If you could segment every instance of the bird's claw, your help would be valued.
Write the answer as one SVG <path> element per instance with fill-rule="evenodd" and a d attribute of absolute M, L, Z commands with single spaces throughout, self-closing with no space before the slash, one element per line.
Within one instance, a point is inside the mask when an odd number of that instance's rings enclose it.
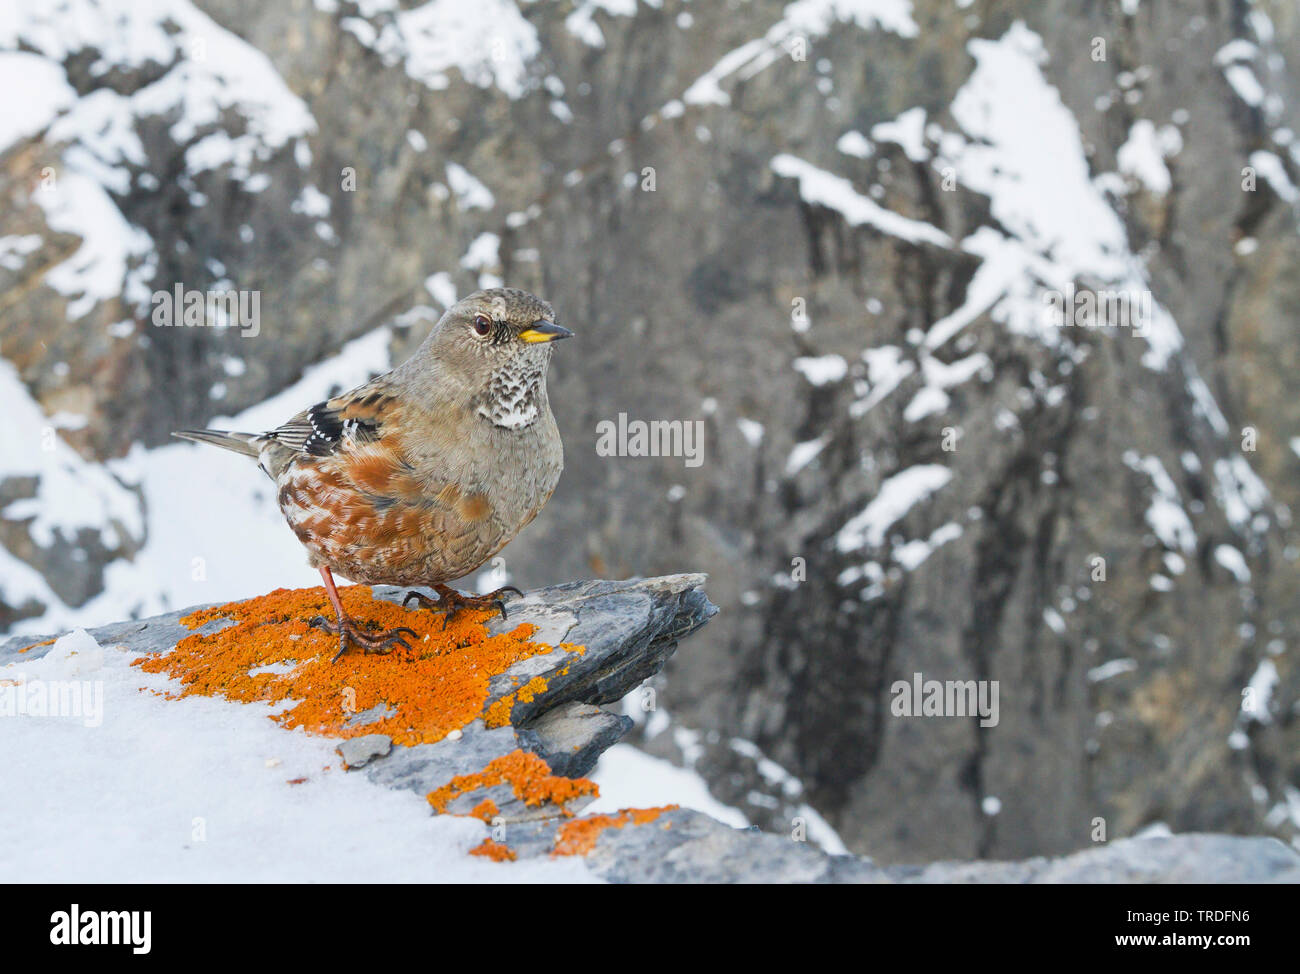
<path fill-rule="evenodd" d="M 358 629 L 351 619 L 332 621 L 322 616 L 316 616 L 310 622 L 311 626 L 339 636 L 339 649 L 330 662 L 337 662 L 345 653 L 350 642 L 367 654 L 373 653 L 388 654 L 395 645 L 408 650 L 414 648 L 405 638 L 415 639 L 418 634 L 410 627 L 398 627 L 384 632 L 371 634 Z"/>
<path fill-rule="evenodd" d="M 504 602 L 500 596 L 507 592 L 522 596 L 523 592 L 515 586 L 504 586 L 484 595 L 472 596 L 463 594 L 447 586 L 437 585 L 433 587 L 439 595 L 439 599 L 433 599 L 416 590 L 407 593 L 402 604 L 407 608 L 414 599 L 422 607 L 443 611 L 442 628 L 445 632 L 448 621 L 462 608 L 495 609 L 505 621 L 508 617 Z"/>

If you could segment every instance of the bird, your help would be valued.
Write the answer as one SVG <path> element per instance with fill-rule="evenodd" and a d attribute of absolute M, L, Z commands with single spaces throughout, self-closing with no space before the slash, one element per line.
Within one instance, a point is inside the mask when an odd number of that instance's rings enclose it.
<path fill-rule="evenodd" d="M 555 491 L 563 466 L 563 446 L 547 394 L 547 374 L 554 342 L 574 334 L 557 322 L 553 306 L 525 290 L 502 287 L 476 291 L 451 305 L 408 361 L 347 392 L 312 405 L 270 431 L 255 433 L 213 430 L 179 430 L 172 435 L 252 457 L 276 485 L 278 506 L 322 578 L 336 618 L 315 617 L 311 624 L 339 637 L 335 662 L 353 645 L 365 653 L 387 653 L 416 635 L 408 626 L 381 632 L 368 632 L 347 615 L 339 598 L 333 572 L 362 584 L 432 587 L 437 600 L 412 590 L 402 602 L 444 611 L 443 623 L 462 608 L 493 608 L 505 616 L 504 594 L 523 594 L 511 585 L 480 596 L 465 595 L 446 585 L 486 564 L 534 519 Z"/>

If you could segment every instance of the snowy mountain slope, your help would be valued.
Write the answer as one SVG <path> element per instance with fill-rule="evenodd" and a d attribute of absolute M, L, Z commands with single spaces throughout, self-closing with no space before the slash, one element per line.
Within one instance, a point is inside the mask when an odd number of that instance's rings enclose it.
<path fill-rule="evenodd" d="M 1023 2 L 986 10 L 945 0 L 760 0 L 733 11 L 686 3 L 410 4 L 324 0 L 294 13 L 221 2 L 85 3 L 30 13 L 10 5 L 0 19 L 0 72 L 40 83 L 5 131 L 0 270 L 7 402 L 24 417 L 1 479 L 4 617 L 28 633 L 311 581 L 260 474 L 235 458 L 164 440 L 176 425 L 267 425 L 403 356 L 456 294 L 502 279 L 546 293 L 581 339 L 557 359 L 552 394 L 569 450 L 566 477 L 545 515 L 505 553 L 509 575 L 524 582 L 704 567 L 726 611 L 704 637 L 715 649 L 675 663 L 658 688 L 679 729 L 705 735 L 694 766 L 751 821 L 780 832 L 806 800 L 856 849 L 884 857 L 1018 855 L 1078 848 L 1098 815 L 1122 835 L 1153 822 L 1294 835 L 1296 541 L 1290 523 L 1300 463 L 1293 320 L 1300 301 L 1286 271 L 1297 255 L 1296 37 L 1268 3 L 1187 17 L 1160 4 L 1114 4 L 1066 15 Z M 1003 682 L 1003 721 L 995 731 L 890 719 L 888 686 L 916 672 Z M 260 291 L 261 333 L 153 327 L 147 294 L 175 285 Z M 598 457 L 590 430 L 616 414 L 705 423 L 707 463 Z M 1142 327 L 1059 327 L 1051 297 L 1106 291 L 1131 298 Z M 770 760 L 803 783 L 798 803 L 758 770 Z M 659 734 L 646 749 L 681 761 L 677 734 Z M 1242 689 L 1268 687 L 1263 709 L 1242 710 Z"/>

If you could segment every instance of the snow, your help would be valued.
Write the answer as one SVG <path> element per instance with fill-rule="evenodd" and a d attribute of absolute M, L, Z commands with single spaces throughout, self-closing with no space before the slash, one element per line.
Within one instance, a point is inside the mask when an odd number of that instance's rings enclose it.
<path fill-rule="evenodd" d="M 187 0 L 67 0 L 42 10 L 30 9 L 0 22 L 0 44 L 28 43 L 53 61 L 61 62 L 80 49 L 95 48 L 104 55 L 98 66 L 141 67 L 147 63 L 166 64 L 181 59 L 158 79 L 127 97 L 105 89 L 79 102 L 72 114 L 89 113 L 70 127 L 92 151 L 99 150 L 106 164 L 122 162 L 123 138 L 136 142 L 125 122 L 144 117 L 175 115 L 170 134 L 180 144 L 192 141 L 201 128 L 217 125 L 224 110 L 235 109 L 246 122 L 247 134 L 227 141 L 228 155 L 210 162 L 233 162 L 246 166 L 252 157 L 262 158 L 292 138 L 315 130 L 315 124 L 304 103 L 288 89 L 265 54 L 222 27 Z M 110 142 L 100 139 L 104 125 L 112 126 Z"/>
<path fill-rule="evenodd" d="M 99 625 L 122 619 L 151 615 L 186 606 L 245 598 L 281 587 L 303 587 L 318 584 L 318 575 L 307 566 L 305 553 L 286 525 L 275 501 L 274 486 L 251 460 L 207 446 L 178 442 L 148 451 L 138 445 L 122 460 L 110 461 L 106 469 L 85 462 L 59 440 L 52 454 L 34 453 L 35 447 L 16 435 L 19 425 L 7 427 L 16 447 L 1 454 L 5 459 L 28 457 L 10 470 L 42 461 L 41 504 L 6 508 L 6 517 L 35 513 L 54 531 L 83 523 L 93 526 L 122 522 L 133 538 L 144 537 L 145 543 L 132 560 L 115 560 L 105 568 L 105 591 L 75 609 L 31 591 L 51 608 L 43 615 L 14 624 L 13 633 L 42 633 L 78 625 Z M 297 383 L 234 417 L 213 419 L 213 428 L 259 431 L 273 428 L 306 407 L 389 369 L 390 328 L 382 327 L 347 344 L 334 356 L 308 369 Z M 11 580 L 22 590 L 34 589 L 33 575 L 3 571 L 7 602 Z M 23 404 L 16 391 L 0 386 L 0 397 L 15 409 Z M 9 364 L 0 362 L 0 381 L 18 382 Z M 143 516 L 139 502 L 125 485 L 133 485 L 143 494 Z"/>
<path fill-rule="evenodd" d="M 735 828 L 746 828 L 750 824 L 744 813 L 713 798 L 704 781 L 695 771 L 679 767 L 666 760 L 651 756 L 627 744 L 616 744 L 603 753 L 589 778 L 598 784 L 600 797 L 585 809 L 584 813 L 608 813 L 630 807 L 654 807 L 672 803 L 699 811 Z"/>
<path fill-rule="evenodd" d="M 59 113 L 66 110 L 75 100 L 76 93 L 67 82 L 61 67 L 38 55 L 24 52 L 2 52 L 0 56 L 0 90 L 23 93 L 23 97 L 6 99 L 5 111 L 0 114 L 0 147 L 10 146 L 18 140 L 35 135 L 47 127 Z M 4 28 L 0 27 L 0 37 Z"/>
<path fill-rule="evenodd" d="M 1279 682 L 1279 674 L 1273 661 L 1266 659 L 1261 661 L 1249 682 L 1250 698 L 1253 702 L 1250 709 L 1246 709 L 1247 696 L 1243 694 L 1243 711 L 1249 718 L 1261 723 L 1270 723 L 1272 718 L 1270 711 L 1270 704 L 1275 690 Z"/>
<path fill-rule="evenodd" d="M 856 158 L 865 159 L 870 157 L 874 151 L 872 144 L 861 132 L 854 130 L 848 130 L 837 140 L 836 147 L 839 152 Z"/>
<path fill-rule="evenodd" d="M 480 270 L 499 266 L 500 262 L 499 254 L 500 238 L 496 233 L 485 232 L 478 235 L 472 243 L 461 260 L 461 266 L 470 269 Z"/>
<path fill-rule="evenodd" d="M 595 21 L 595 12 L 600 9 L 610 16 L 633 17 L 636 13 L 636 0 L 582 0 L 565 19 L 565 28 L 589 46 L 603 49 L 605 42 L 603 31 Z"/>
<path fill-rule="evenodd" d="M 457 302 L 457 291 L 450 274 L 446 272 L 437 272 L 427 277 L 424 284 L 431 297 L 447 310 Z"/>
<path fill-rule="evenodd" d="M 1240 530 L 1246 530 L 1250 524 L 1254 513 L 1262 509 L 1269 498 L 1269 491 L 1242 456 L 1236 455 L 1215 460 L 1212 467 L 1214 478 L 1214 494 L 1230 523 Z"/>
<path fill-rule="evenodd" d="M 828 172 L 792 155 L 780 154 L 771 160 L 771 168 L 779 175 L 799 180 L 800 195 L 807 201 L 839 212 L 851 226 L 869 225 L 886 234 L 914 243 L 923 242 L 946 248 L 952 246 L 952 240 L 947 234 L 930 224 L 902 216 L 880 206 L 868 197 L 858 193 L 847 179 Z"/>
<path fill-rule="evenodd" d="M 1246 584 L 1251 580 L 1251 573 L 1243 556 L 1237 548 L 1226 544 L 1220 544 L 1214 548 L 1214 559 L 1232 574 L 1239 583 Z"/>
<path fill-rule="evenodd" d="M 1249 106 L 1258 107 L 1264 99 L 1264 90 L 1252 69 L 1244 64 L 1233 64 L 1224 68 L 1223 72 L 1226 79 L 1238 96 Z"/>
<path fill-rule="evenodd" d="M 1262 150 L 1251 153 L 1249 161 L 1258 174 L 1264 178 L 1283 201 L 1293 204 L 1300 200 L 1300 192 L 1290 179 L 1282 162 L 1274 153 Z"/>
<path fill-rule="evenodd" d="M 722 90 L 720 82 L 737 71 L 741 67 L 769 48 L 768 43 L 762 39 L 755 39 L 730 52 L 722 58 L 687 88 L 681 99 L 686 105 L 714 105 L 725 106 L 730 104 L 730 97 Z"/>
<path fill-rule="evenodd" d="M 1184 367 L 1187 374 L 1187 387 L 1192 399 L 1194 412 L 1203 419 L 1221 436 L 1226 436 L 1229 429 L 1227 421 L 1205 382 L 1195 371 L 1194 365 L 1188 361 Z"/>
<path fill-rule="evenodd" d="M 11 501 L 1 512 L 7 521 L 31 519 L 27 530 L 36 544 L 47 548 L 57 543 L 70 543 L 78 530 L 85 528 L 97 530 L 106 546 L 112 548 L 129 539 L 140 540 L 145 528 L 137 500 L 128 488 L 99 465 L 85 461 L 57 435 L 24 386 L 13 364 L 0 358 L 0 400 L 6 407 L 6 422 L 0 425 L 0 480 L 16 477 L 38 477 L 37 493 L 33 497 Z M 9 575 L 7 571 L 3 576 L 6 592 Z"/>
<path fill-rule="evenodd" d="M 1147 119 L 1139 119 L 1132 124 L 1127 141 L 1118 149 L 1117 160 L 1120 172 L 1135 178 L 1157 195 L 1165 195 L 1172 186 L 1172 179 L 1165 161 L 1167 157 L 1178 154 L 1183 143 L 1177 128 L 1169 124 L 1158 129 Z"/>
<path fill-rule="evenodd" d="M 331 211 L 331 203 L 329 198 L 315 186 L 305 185 L 300 192 L 299 196 L 291 203 L 291 212 L 300 213 L 309 217 L 320 218 L 327 217 Z"/>
<path fill-rule="evenodd" d="M 165 678 L 130 666 L 132 655 L 111 646 L 89 651 L 83 634 L 69 650 L 0 668 L 0 680 L 85 680 L 103 689 L 102 724 L 88 728 L 82 718 L 19 716 L 5 718 L 5 801 L 0 804 L 0 832 L 16 840 L 0 844 L 0 875 L 28 882 L 592 882 L 579 860 L 537 859 L 502 865 L 466 855 L 486 832 L 474 819 L 432 815 L 422 795 L 375 785 L 362 775 L 343 772 L 333 740 L 282 729 L 267 718 L 271 708 L 198 696 L 169 701 L 139 688 L 176 690 Z"/>
<path fill-rule="evenodd" d="M 877 142 L 889 142 L 899 145 L 909 159 L 915 162 L 926 162 L 931 156 L 925 145 L 925 133 L 926 113 L 924 108 L 915 107 L 900 114 L 895 120 L 879 123 L 871 129 L 871 138 Z"/>
<path fill-rule="evenodd" d="M 847 373 L 847 363 L 842 356 L 835 354 L 813 357 L 799 357 L 794 360 L 793 366 L 813 386 L 822 386 L 842 380 Z"/>
<path fill-rule="evenodd" d="M 912 16 L 911 0 L 798 0 L 785 8 L 782 21 L 795 31 L 818 37 L 827 35 L 838 23 L 853 23 L 864 29 L 879 29 L 894 33 L 903 38 L 913 38 L 919 35 L 919 28 Z"/>
<path fill-rule="evenodd" d="M 537 32 L 512 0 L 475 0 L 474 4 L 454 0 L 434 0 L 408 10 L 399 9 L 396 0 L 374 0 L 361 13 L 370 18 L 383 11 L 392 15 L 378 30 L 373 40 L 368 42 L 365 31 L 352 30 L 353 36 L 379 53 L 387 65 L 402 64 L 408 76 L 434 90 L 444 90 L 448 85 L 447 71 L 456 68 L 467 82 L 482 88 L 495 87 L 514 100 L 529 91 L 528 66 L 541 49 Z"/>
<path fill-rule="evenodd" d="M 68 305 L 68 317 L 75 319 L 88 314 L 99 301 L 109 300 L 124 294 L 129 300 L 143 305 L 147 301 L 148 291 L 138 276 L 129 273 L 133 266 L 153 252 L 153 242 L 146 233 L 128 223 L 102 185 L 76 171 L 66 171 L 57 177 L 55 191 L 35 194 L 50 227 L 55 230 L 73 234 L 81 239 L 79 248 L 45 275 L 44 282 L 58 292 L 72 299 Z"/>
<path fill-rule="evenodd" d="M 893 551 L 893 558 L 907 571 L 914 571 L 939 547 L 962 536 L 963 528 L 958 523 L 949 523 L 936 530 L 926 539 L 914 539 L 897 546 Z"/>
<path fill-rule="evenodd" d="M 728 52 L 691 84 L 680 99 L 688 105 L 730 105 L 730 96 L 722 89 L 722 82 L 734 75 L 743 81 L 753 77 L 787 55 L 787 45 L 800 38 L 807 41 L 825 36 L 840 23 L 852 23 L 864 29 L 882 29 L 906 38 L 916 37 L 920 30 L 912 18 L 910 0 L 797 0 L 785 7 L 779 20 L 760 38 L 753 39 Z M 659 114 L 664 118 L 671 118 L 666 105 Z"/>
<path fill-rule="evenodd" d="M 730 743 L 733 750 L 753 760 L 758 771 L 768 785 L 779 790 L 788 800 L 803 795 L 804 787 L 801 781 L 776 762 L 765 756 L 754 742 L 734 737 Z M 844 855 L 850 852 L 836 831 L 815 809 L 806 803 L 801 803 L 795 810 L 795 817 L 803 819 L 807 828 L 807 837 L 828 853 L 834 855 Z M 776 800 L 760 792 L 751 792 L 751 800 L 766 798 L 772 805 Z"/>
<path fill-rule="evenodd" d="M 916 365 L 903 357 L 903 351 L 897 346 L 888 345 L 864 350 L 860 355 L 867 365 L 869 382 L 865 395 L 850 404 L 849 411 L 851 417 L 860 418 L 891 393 L 901 382 L 915 371 Z"/>
<path fill-rule="evenodd" d="M 881 545 L 889 528 L 908 513 L 912 507 L 946 485 L 952 479 L 952 471 L 945 466 L 934 464 L 923 464 L 908 468 L 885 480 L 881 485 L 875 497 L 864 510 L 847 522 L 836 535 L 836 548 L 843 553 L 867 547 L 877 547 Z"/>
<path fill-rule="evenodd" d="M 967 46 L 977 65 L 954 99 L 949 111 L 965 134 L 942 133 L 934 164 L 939 169 L 951 168 L 965 186 L 989 197 L 993 217 L 1009 236 L 985 226 L 961 242 L 962 249 L 995 264 L 982 281 L 978 272 L 965 306 L 948 317 L 936 342 L 947 339 L 990 305 L 994 318 L 1016 333 L 1036 336 L 1051 346 L 1060 343 L 1060 330 L 1045 317 L 1041 294 L 1044 287 L 1065 293 L 1079 279 L 1096 279 L 1125 294 L 1150 291 L 1141 260 L 1130 251 L 1124 225 L 1091 177 L 1076 119 L 1041 72 L 1046 56 L 1041 38 L 1018 21 L 998 40 L 972 39 Z M 1156 303 L 1142 333 L 1149 346 L 1142 363 L 1161 371 L 1184 343 L 1176 323 L 1166 310 Z"/>
<path fill-rule="evenodd" d="M 1109 661 L 1091 669 L 1087 673 L 1087 679 L 1091 682 L 1095 683 L 1107 680 L 1124 673 L 1136 671 L 1138 667 L 1136 661 L 1130 658 L 1122 658 Z"/>
<path fill-rule="evenodd" d="M 824 448 L 827 442 L 827 438 L 823 436 L 813 440 L 805 441 L 796 444 L 788 455 L 785 470 L 785 476 L 794 476 L 811 462 Z"/>
<path fill-rule="evenodd" d="M 59 172 L 34 195 L 52 228 L 81 237 L 80 248 L 46 275 L 46 284 L 70 298 L 69 316 L 81 318 L 99 302 L 123 295 L 130 304 L 143 305 L 150 294 L 143 282 L 153 275 L 151 239 L 124 219 L 110 194 L 130 191 L 130 165 L 143 166 L 146 159 L 134 126 L 143 118 L 167 117 L 172 138 L 186 149 L 187 174 L 228 165 L 235 179 L 251 179 L 249 167 L 296 137 L 315 131 L 315 123 L 304 103 L 291 92 L 263 53 L 219 25 L 187 0 L 64 0 L 44 7 L 9 5 L 0 10 L 0 48 L 26 46 L 32 53 L 0 52 L 0 84 L 8 80 L 7 90 L 24 92 L 23 99 L 11 99 L 0 127 L 0 149 L 48 125 L 50 141 L 67 144 Z M 92 76 L 114 67 L 129 69 L 151 64 L 172 66 L 155 80 L 126 96 L 105 87 L 75 99 L 64 75 L 63 62 L 87 48 L 100 51 L 102 58 L 91 65 Z M 207 133 L 229 109 L 243 118 L 243 133 L 236 138 L 223 131 Z"/>
<path fill-rule="evenodd" d="M 947 409 L 950 403 L 950 398 L 943 390 L 932 386 L 927 386 L 919 390 L 903 412 L 903 419 L 908 422 L 916 422 L 927 416 L 942 412 Z"/>
<path fill-rule="evenodd" d="M 1214 64 L 1221 67 L 1239 61 L 1252 61 L 1258 53 L 1258 47 L 1253 43 L 1243 38 L 1236 38 L 1226 44 L 1217 51 L 1213 59 Z"/>
<path fill-rule="evenodd" d="M 755 447 L 759 446 L 763 439 L 765 431 L 763 424 L 745 417 L 741 417 L 736 420 L 737 427 L 750 446 Z"/>
<path fill-rule="evenodd" d="M 489 210 L 495 205 L 495 197 L 487 187 L 462 166 L 454 162 L 446 162 L 447 181 L 462 210 L 482 209 Z"/>
<path fill-rule="evenodd" d="M 1191 521 L 1181 503 L 1179 492 L 1160 460 L 1154 456 L 1141 457 L 1134 451 L 1126 451 L 1122 458 L 1124 463 L 1131 469 L 1146 473 L 1155 488 L 1155 494 L 1145 516 L 1146 522 L 1163 545 L 1171 550 L 1180 549 L 1189 554 L 1195 552 L 1196 536 Z"/>
<path fill-rule="evenodd" d="M 24 264 L 27 257 L 39 249 L 43 242 L 43 238 L 37 234 L 0 236 L 0 266 L 7 270 L 14 271 L 20 270 Z"/>
<path fill-rule="evenodd" d="M 991 368 L 991 362 L 985 353 L 976 353 L 952 363 L 945 363 L 927 354 L 923 354 L 921 361 L 922 373 L 926 383 L 904 410 L 903 417 L 905 421 L 915 422 L 927 416 L 947 410 L 951 402 L 946 390 L 967 381 L 983 369 Z"/>

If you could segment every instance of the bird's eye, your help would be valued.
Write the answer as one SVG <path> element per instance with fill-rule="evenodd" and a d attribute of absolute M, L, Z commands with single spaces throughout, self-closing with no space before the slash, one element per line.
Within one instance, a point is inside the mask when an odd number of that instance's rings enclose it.
<path fill-rule="evenodd" d="M 492 321 L 485 315 L 479 314 L 474 317 L 473 322 L 473 327 L 476 333 L 482 337 L 488 335 L 492 328 Z"/>

